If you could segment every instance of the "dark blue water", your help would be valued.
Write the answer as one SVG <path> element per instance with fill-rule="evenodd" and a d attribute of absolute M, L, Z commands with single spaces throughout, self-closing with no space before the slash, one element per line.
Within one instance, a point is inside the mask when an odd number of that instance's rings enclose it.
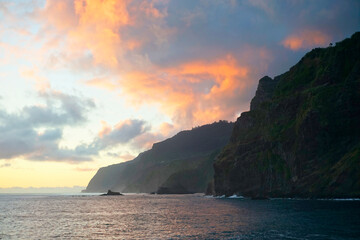
<path fill-rule="evenodd" d="M 258 201 L 235 199 L 221 199 L 207 198 L 197 195 L 176 195 L 170 196 L 148 195 L 133 195 L 108 197 L 92 196 L 47 196 L 25 195 L 0 195 L 0 239 L 150 239 L 360 239 L 360 201 L 282 200 Z"/>

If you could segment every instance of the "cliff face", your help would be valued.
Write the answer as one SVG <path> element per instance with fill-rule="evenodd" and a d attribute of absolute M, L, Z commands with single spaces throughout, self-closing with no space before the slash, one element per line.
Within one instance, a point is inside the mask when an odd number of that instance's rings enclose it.
<path fill-rule="evenodd" d="M 160 186 L 166 187 L 173 190 L 180 189 L 184 191 L 199 192 L 204 192 L 207 184 L 213 177 L 213 170 L 212 166 L 215 157 L 214 153 L 218 152 L 228 143 L 234 124 L 223 121 L 195 128 L 189 131 L 182 131 L 173 137 L 161 142 L 154 144 L 152 149 L 142 153 L 134 160 L 123 163 L 113 165 L 99 169 L 95 176 L 91 180 L 86 188 L 85 192 L 105 192 L 109 189 L 114 191 L 129 192 L 156 192 Z"/>
<path fill-rule="evenodd" d="M 273 197 L 360 197 L 360 33 L 356 33 L 350 38 L 336 44 L 336 46 L 323 49 L 315 49 L 308 53 L 294 66 L 287 72 L 273 79 L 265 77 L 260 80 L 257 92 L 251 103 L 250 111 L 242 113 L 235 124 L 230 143 L 225 147 L 214 164 L 215 174 L 215 190 L 217 195 L 228 195 L 237 194 L 254 197 L 268 196 Z"/>

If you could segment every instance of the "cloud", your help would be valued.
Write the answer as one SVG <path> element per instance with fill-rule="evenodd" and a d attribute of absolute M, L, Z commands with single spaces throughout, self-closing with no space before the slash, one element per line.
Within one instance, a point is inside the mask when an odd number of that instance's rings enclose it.
<path fill-rule="evenodd" d="M 13 113 L 6 112 L 5 110 L 0 110 L 0 133 L 2 137 L 0 140 L 0 159 L 10 159 L 18 157 L 22 157 L 29 160 L 46 161 L 62 161 L 71 162 L 88 161 L 92 159 L 87 156 L 78 155 L 73 150 L 59 147 L 59 143 L 62 138 L 63 127 L 70 125 L 74 126 L 83 124 L 87 119 L 86 114 L 96 106 L 91 99 L 84 99 L 77 96 L 70 95 L 55 91 L 49 90 L 39 94 L 40 98 L 45 102 L 41 105 L 25 106 L 20 111 Z"/>
<path fill-rule="evenodd" d="M 248 0 L 247 3 L 248 4 L 253 6 L 262 10 L 268 15 L 273 18 L 274 16 L 275 18 L 275 11 L 273 6 L 273 2 L 264 0 Z"/>
<path fill-rule="evenodd" d="M 124 161 L 128 161 L 134 159 L 136 156 L 132 154 L 128 153 L 130 152 L 125 151 L 125 152 L 116 153 L 110 152 L 107 153 L 107 157 L 108 156 L 119 159 L 120 160 Z"/>
<path fill-rule="evenodd" d="M 112 91 L 113 90 L 117 88 L 117 86 L 116 81 L 114 81 L 108 78 L 104 77 L 100 77 L 98 78 L 94 78 L 90 80 L 85 81 L 85 85 L 86 84 L 100 88 L 101 88 Z"/>
<path fill-rule="evenodd" d="M 37 10 L 35 15 L 39 22 L 43 23 L 43 28 L 39 35 L 39 39 L 45 36 L 52 36 L 51 41 L 46 45 L 52 48 L 60 47 L 65 53 L 57 56 L 69 56 L 65 59 L 78 59 L 88 55 L 93 65 L 111 69 L 118 68 L 123 68 L 126 63 L 124 59 L 128 51 L 132 51 L 141 47 L 144 41 L 148 41 L 149 38 L 144 35 L 143 31 L 133 31 L 131 35 L 127 33 L 128 28 L 136 29 L 138 25 L 146 25 L 151 18 L 158 22 L 167 15 L 166 8 L 154 6 L 164 5 L 161 3 L 166 1 L 157 0 L 149 1 L 145 0 L 139 1 L 126 0 L 118 1 L 106 0 L 78 0 L 68 1 L 47 0 L 44 8 Z M 150 23 L 149 30 L 145 32 L 150 34 L 159 40 L 163 38 L 163 34 L 166 30 Z"/>
<path fill-rule="evenodd" d="M 160 133 L 164 136 L 168 136 L 173 135 L 175 134 L 177 130 L 173 124 L 170 124 L 166 122 L 165 122 L 161 124 L 158 131 Z"/>
<path fill-rule="evenodd" d="M 98 156 L 100 151 L 107 150 L 120 144 L 130 144 L 133 139 L 145 133 L 150 130 L 150 126 L 143 120 L 131 119 L 122 121 L 113 127 L 109 126 L 104 120 L 102 123 L 102 128 L 97 136 L 94 137 L 90 144 L 81 144 L 73 148 L 61 147 L 61 142 L 63 138 L 63 129 L 69 126 L 73 127 L 80 126 L 87 122 L 89 112 L 96 108 L 95 102 L 91 99 L 80 96 L 67 94 L 53 89 L 50 84 L 47 78 L 40 76 L 38 69 L 22 70 L 21 75 L 27 78 L 34 82 L 37 92 L 39 100 L 39 104 L 26 106 L 16 112 L 8 112 L 4 110 L 0 110 L 0 133 L 2 137 L 0 140 L 0 159 L 10 159 L 21 157 L 27 160 L 38 161 L 55 161 L 73 163 L 77 163 L 85 161 L 92 161 L 94 156 Z"/>
<path fill-rule="evenodd" d="M 118 123 L 113 129 L 110 129 L 107 125 L 107 129 L 106 131 L 102 130 L 99 134 L 100 137 L 98 141 L 102 147 L 102 148 L 106 146 L 106 147 L 115 145 L 121 143 L 126 143 L 128 142 L 137 136 L 142 134 L 150 129 L 149 126 L 147 126 L 145 121 L 136 119 L 130 119 Z"/>
<path fill-rule="evenodd" d="M 157 142 L 164 140 L 166 137 L 160 133 L 156 133 L 148 132 L 141 135 L 140 135 L 133 140 L 133 145 L 140 149 L 151 149 L 154 143 Z"/>
<path fill-rule="evenodd" d="M 145 121 L 136 119 L 129 119 L 120 122 L 113 127 L 109 126 L 105 121 L 101 121 L 103 126 L 97 137 L 89 144 L 83 144 L 76 147 L 75 151 L 80 155 L 97 155 L 100 151 L 112 148 L 120 144 L 129 144 L 133 139 L 146 133 L 150 128 Z M 141 146 L 135 145 L 137 148 L 141 148 Z"/>
<path fill-rule="evenodd" d="M 205 1 L 181 0 L 177 1 L 163 0 L 84 0 L 4 1 L 0 3 L 0 18 L 4 24 L 0 31 L 0 66 L 4 69 L 19 69 L 20 76 L 30 80 L 38 94 L 39 102 L 35 105 L 27 105 L 15 113 L 0 109 L 0 159 L 21 157 L 28 160 L 47 161 L 64 161 L 73 163 L 88 161 L 103 153 L 125 159 L 130 159 L 116 148 L 121 145 L 137 150 L 151 147 L 152 143 L 170 136 L 179 130 L 224 119 L 235 120 L 239 113 L 249 109 L 249 102 L 255 91 L 258 80 L 265 75 L 273 76 L 282 73 L 298 61 L 309 48 L 327 45 L 349 36 L 360 28 L 359 1 L 355 0 L 344 1 L 334 0 L 302 1 L 227 0 Z M 82 83 L 112 91 L 128 101 L 127 107 L 136 109 L 140 106 L 153 107 L 166 116 L 160 116 L 170 123 L 150 127 L 150 123 L 136 115 L 113 126 L 104 121 L 96 137 L 72 148 L 64 147 L 63 140 L 64 128 L 83 127 L 95 107 L 93 100 L 83 96 L 70 95 L 54 89 L 54 87 L 72 87 L 77 76 L 88 81 L 76 82 L 76 89 Z M 61 74 L 74 76 L 62 82 Z M 1 76 L 4 80 L 10 73 L 2 70 Z"/>
<path fill-rule="evenodd" d="M 173 67 L 163 68 L 159 67 L 156 71 L 148 72 L 142 72 L 138 71 L 129 73 L 125 75 L 120 83 L 121 90 L 126 93 L 134 104 L 139 104 L 154 103 L 159 104 L 164 112 L 170 115 L 175 123 L 187 127 L 191 127 L 195 124 L 202 124 L 215 121 L 219 119 L 233 119 L 237 108 L 239 107 L 238 102 L 252 86 L 249 76 L 250 67 L 240 65 L 231 54 L 212 61 L 205 61 L 199 60 L 186 63 Z"/>
<path fill-rule="evenodd" d="M 79 145 L 73 149 L 59 148 L 57 141 L 60 137 L 57 133 L 57 131 L 52 131 L 41 134 L 41 139 L 46 138 L 47 142 L 41 142 L 42 149 L 27 154 L 27 158 L 31 160 L 44 161 L 66 161 L 71 163 L 75 163 L 85 161 L 91 161 L 93 157 L 98 155 L 102 151 L 106 151 L 121 144 L 129 144 L 138 149 L 143 149 L 144 146 L 132 141 L 144 135 L 146 135 L 150 128 L 144 120 L 129 119 L 120 122 L 112 128 L 106 122 L 102 121 L 103 127 L 99 134 L 99 136 L 94 138 L 90 144 L 83 144 Z M 120 155 L 119 158 L 126 158 L 127 156 Z M 49 140 L 53 140 L 53 142 L 49 142 Z"/>
<path fill-rule="evenodd" d="M 320 31 L 314 30 L 302 30 L 301 32 L 293 34 L 290 35 L 283 40 L 282 43 L 283 46 L 292 50 L 307 49 L 309 49 L 315 47 L 322 47 L 326 46 L 330 43 L 331 39 L 329 36 L 324 33 Z"/>
<path fill-rule="evenodd" d="M 40 92 L 44 92 L 49 89 L 51 88 L 50 83 L 47 78 L 43 77 L 39 75 L 39 69 L 36 67 L 32 69 L 23 69 L 20 73 L 21 76 L 25 78 L 30 79 L 34 82 L 36 90 Z"/>
<path fill-rule="evenodd" d="M 265 1 L 261 0 L 231 1 L 224 0 L 212 1 L 127 0 L 121 1 L 101 0 L 47 0 L 45 5 L 35 10 L 34 15 L 41 27 L 37 34 L 37 40 L 45 42 L 43 49 L 47 54 L 48 67 L 60 65 L 79 71 L 90 72 L 94 75 L 86 84 L 96 87 L 119 92 L 120 97 L 128 99 L 129 106 L 135 107 L 142 105 L 157 107 L 172 120 L 176 128 L 186 128 L 223 119 L 234 120 L 240 112 L 248 110 L 250 101 L 255 91 L 258 79 L 266 75 L 274 76 L 285 71 L 298 60 L 309 48 L 323 46 L 348 36 L 359 28 L 359 10 L 359 1 L 320 0 L 315 2 L 299 1 Z M 105 127 L 104 134 L 110 129 Z M 23 74 L 32 75 L 31 71 Z"/>
<path fill-rule="evenodd" d="M 10 167 L 12 165 L 9 163 L 4 163 L 6 164 L 2 164 L 1 163 L 0 168 L 2 168 Z"/>

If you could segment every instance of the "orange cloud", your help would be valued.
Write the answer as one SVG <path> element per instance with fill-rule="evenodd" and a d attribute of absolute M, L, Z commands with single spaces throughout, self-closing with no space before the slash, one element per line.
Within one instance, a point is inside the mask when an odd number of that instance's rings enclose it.
<path fill-rule="evenodd" d="M 174 124 L 179 124 L 185 127 L 191 127 L 195 124 L 202 124 L 212 122 L 221 119 L 234 119 L 235 108 L 239 107 L 234 103 L 249 84 L 249 80 L 248 76 L 250 69 L 244 66 L 240 66 L 232 56 L 228 55 L 223 58 L 209 62 L 203 61 L 195 61 L 186 63 L 179 66 L 162 69 L 158 67 L 150 73 L 138 71 L 125 74 L 119 81 L 121 88 L 131 99 L 134 104 L 154 103 L 160 105 L 162 110 L 173 118 Z"/>
<path fill-rule="evenodd" d="M 146 47 L 149 42 L 154 46 L 165 44 L 169 36 L 174 33 L 177 29 L 170 29 L 163 21 L 167 14 L 166 5 L 159 4 L 168 0 L 142 0 L 136 3 L 132 0 L 66 0 L 66 6 L 54 0 L 48 0 L 48 3 L 42 13 L 44 17 L 56 12 L 56 20 L 50 20 L 51 27 L 62 31 L 65 39 L 63 43 L 67 53 L 67 59 L 82 59 L 85 55 L 97 69 L 104 70 L 105 76 L 112 76 L 110 80 L 106 78 L 95 78 L 87 82 L 87 84 L 112 90 L 119 89 L 122 95 L 128 98 L 133 105 L 152 104 L 158 106 L 163 112 L 172 117 L 176 129 L 180 126 L 186 128 L 223 119 L 230 120 L 236 119 L 234 114 L 238 112 L 240 99 L 253 84 L 250 78 L 250 69 L 248 65 L 242 64 L 230 54 L 211 60 L 194 60 L 166 68 L 154 65 L 144 50 L 137 52 L 142 46 Z M 69 21 L 62 23 L 57 20 L 70 14 Z M 247 46 L 241 54 L 244 59 L 253 59 L 247 56 Z M 151 29 L 143 34 L 138 29 Z M 165 7 L 155 8 L 160 5 Z M 262 68 L 258 63 L 257 68 Z M 255 53 L 251 50 L 251 54 Z"/>
<path fill-rule="evenodd" d="M 123 161 L 128 161 L 133 159 L 137 156 L 127 153 L 125 153 L 119 156 Z"/>
<path fill-rule="evenodd" d="M 144 150 L 151 149 L 154 143 L 162 141 L 167 138 L 161 134 L 157 133 L 153 133 L 147 132 L 134 138 L 133 143 L 137 148 L 144 149 Z"/>
<path fill-rule="evenodd" d="M 170 135 L 175 133 L 177 129 L 174 128 L 174 125 L 164 122 L 165 123 L 163 123 L 159 126 L 159 130 L 160 134 L 164 136 L 169 137 Z"/>
<path fill-rule="evenodd" d="M 108 135 L 112 130 L 111 126 L 106 122 L 105 121 L 101 121 L 102 127 L 102 128 L 98 134 L 99 137 L 102 138 L 106 135 Z"/>
<path fill-rule="evenodd" d="M 282 45 L 287 48 L 294 50 L 305 49 L 319 46 L 323 46 L 329 44 L 331 38 L 327 35 L 326 34 L 316 30 L 305 30 L 298 33 L 293 34 L 289 36 L 284 40 L 282 41 Z"/>
<path fill-rule="evenodd" d="M 159 11 L 158 9 L 154 7 L 154 2 L 150 1 L 143 1 L 140 5 L 140 10 L 146 14 L 148 16 L 156 18 L 162 18 L 166 16 L 167 16 L 167 11 L 163 12 Z"/>
<path fill-rule="evenodd" d="M 115 83 L 109 79 L 105 77 L 100 77 L 102 78 L 95 78 L 84 82 L 86 83 L 86 84 L 100 88 L 103 88 L 108 90 L 112 90 L 116 88 L 117 87 L 116 83 Z"/>
<path fill-rule="evenodd" d="M 127 5 L 129 1 L 124 0 L 122 1 L 109 0 L 105 1 L 95 0 L 75 0 L 74 3 L 75 13 L 78 18 L 77 26 L 68 33 L 69 36 L 72 41 L 72 48 L 82 47 L 90 50 L 93 56 L 94 64 L 103 64 L 112 67 L 116 67 L 118 63 L 117 56 L 119 51 L 118 47 L 122 44 L 121 36 L 118 31 L 123 26 L 130 24 L 129 14 L 127 10 Z"/>
<path fill-rule="evenodd" d="M 47 0 L 45 6 L 44 10 L 39 12 L 38 15 L 40 19 L 46 18 L 48 25 L 49 23 L 48 28 L 55 27 L 57 31 L 64 33 L 74 26 L 76 25 L 77 19 L 77 18 L 73 11 L 73 5 L 70 1 L 65 1 Z"/>
<path fill-rule="evenodd" d="M 45 7 L 38 14 L 40 21 L 45 20 L 46 25 L 40 35 L 47 35 L 47 40 L 50 32 L 54 36 L 47 42 L 47 46 L 53 49 L 61 47 L 67 52 L 71 54 L 73 58 L 81 58 L 82 56 L 91 54 L 92 60 L 94 65 L 108 67 L 112 69 L 116 69 L 124 64 L 121 60 L 127 51 L 131 51 L 141 46 L 144 40 L 134 39 L 134 37 L 126 34 L 124 29 L 128 26 L 134 26 L 139 23 L 138 17 L 145 17 L 158 19 L 167 16 L 166 11 L 161 11 L 154 7 L 154 2 L 145 0 L 140 2 L 140 4 L 132 4 L 134 0 L 69 0 L 65 1 L 51 0 L 47 0 Z"/>

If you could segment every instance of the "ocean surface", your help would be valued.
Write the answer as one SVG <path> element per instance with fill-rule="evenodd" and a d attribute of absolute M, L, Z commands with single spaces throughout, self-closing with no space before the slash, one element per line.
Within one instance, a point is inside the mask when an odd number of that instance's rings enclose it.
<path fill-rule="evenodd" d="M 360 239 L 360 201 L 310 200 L 255 200 L 220 198 L 209 198 L 199 195 L 130 195 L 122 196 L 56 195 L 10 195 L 0 194 L 0 239 L 148 239 Z"/>

